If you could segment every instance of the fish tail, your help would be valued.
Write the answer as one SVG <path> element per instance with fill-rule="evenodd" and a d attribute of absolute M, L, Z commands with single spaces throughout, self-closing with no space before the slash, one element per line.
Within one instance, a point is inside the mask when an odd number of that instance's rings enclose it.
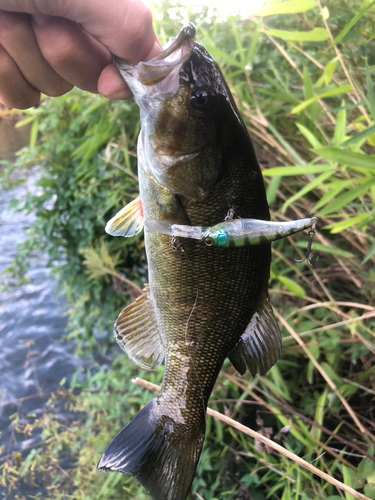
<path fill-rule="evenodd" d="M 171 418 L 160 412 L 156 398 L 143 408 L 126 427 L 121 430 L 106 449 L 98 465 L 98 470 L 119 472 L 136 477 L 145 488 L 153 500 L 186 500 L 193 480 L 203 444 L 205 428 L 205 418 L 203 414 L 201 423 L 190 426 L 186 424 L 177 423 Z"/>

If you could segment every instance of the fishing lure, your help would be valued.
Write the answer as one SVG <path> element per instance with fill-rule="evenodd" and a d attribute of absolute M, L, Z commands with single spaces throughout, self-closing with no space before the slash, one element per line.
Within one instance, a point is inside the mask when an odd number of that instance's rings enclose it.
<path fill-rule="evenodd" d="M 311 233 L 315 234 L 315 228 L 318 220 L 315 216 L 311 218 L 301 219 L 295 221 L 277 222 L 254 219 L 238 219 L 226 220 L 211 227 L 206 227 L 174 224 L 164 220 L 146 219 L 144 221 L 145 226 L 155 231 L 174 237 L 189 238 L 203 241 L 207 247 L 215 246 L 224 248 L 229 247 L 260 246 L 289 236 L 306 229 L 311 229 Z M 312 239 L 308 246 L 308 253 L 310 253 Z"/>

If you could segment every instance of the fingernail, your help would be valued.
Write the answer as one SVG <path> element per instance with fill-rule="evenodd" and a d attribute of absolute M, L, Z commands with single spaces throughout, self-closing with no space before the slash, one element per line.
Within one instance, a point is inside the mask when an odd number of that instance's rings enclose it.
<path fill-rule="evenodd" d="M 113 100 L 125 100 L 130 98 L 134 96 L 128 88 L 124 88 L 122 89 L 110 94 L 102 94 L 107 98 Z"/>

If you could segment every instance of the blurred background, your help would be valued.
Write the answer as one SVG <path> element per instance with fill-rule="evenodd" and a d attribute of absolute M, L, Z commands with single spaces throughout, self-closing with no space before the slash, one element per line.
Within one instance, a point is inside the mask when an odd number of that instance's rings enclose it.
<path fill-rule="evenodd" d="M 288 220 L 317 215 L 320 220 L 314 242 L 314 267 L 295 263 L 290 254 L 303 256 L 308 236 L 304 233 L 274 243 L 269 294 L 283 332 L 283 356 L 265 377 L 239 376 L 227 360 L 211 397 L 210 406 L 267 436 L 370 499 L 375 499 L 375 382 L 374 301 L 375 223 L 375 2 L 367 0 L 317 0 L 253 1 L 239 2 L 151 2 L 156 32 L 163 44 L 189 21 L 197 25 L 197 40 L 205 45 L 222 69 L 253 140 L 263 171 L 273 220 Z M 39 106 L 21 113 L 0 107 L 0 390 L 0 428 L 1 432 L 0 493 L 5 499 L 148 499 L 143 490 L 132 477 L 96 473 L 96 464 L 109 441 L 154 395 L 130 381 L 137 376 L 160 384 L 164 368 L 148 373 L 136 367 L 114 343 L 112 328 L 119 311 L 136 298 L 136 287 L 148 281 L 142 233 L 130 239 L 109 237 L 104 230 L 106 222 L 137 195 L 136 139 L 139 132 L 139 113 L 134 101 L 114 102 L 74 89 L 61 98 L 43 98 Z M 219 500 L 337 500 L 354 498 L 253 440 L 208 416 L 205 444 L 190 499 Z"/>

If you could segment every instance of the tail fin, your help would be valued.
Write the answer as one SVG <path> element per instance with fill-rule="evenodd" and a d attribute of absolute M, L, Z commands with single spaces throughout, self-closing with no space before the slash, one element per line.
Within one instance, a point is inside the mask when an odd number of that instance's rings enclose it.
<path fill-rule="evenodd" d="M 153 500 L 186 500 L 192 483 L 204 440 L 205 420 L 203 414 L 200 429 L 185 424 L 177 423 L 171 418 L 165 415 L 160 415 L 157 401 L 154 399 L 140 411 L 128 425 L 119 432 L 105 451 L 98 465 L 98 470 L 105 471 L 116 471 L 136 477 L 145 488 Z"/>

